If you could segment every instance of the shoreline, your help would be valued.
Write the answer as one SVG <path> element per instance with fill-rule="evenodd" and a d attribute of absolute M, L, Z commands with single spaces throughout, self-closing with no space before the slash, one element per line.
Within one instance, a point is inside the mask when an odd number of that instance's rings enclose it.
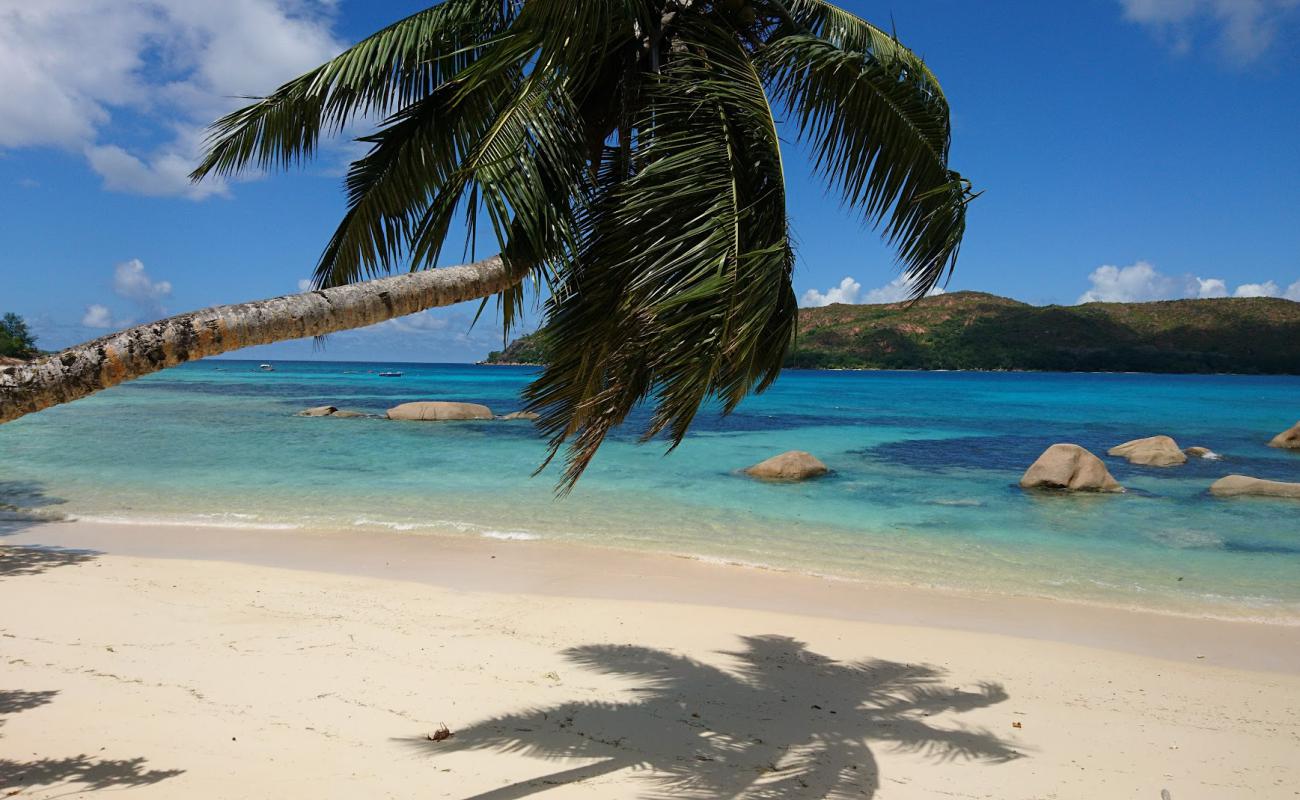
<path fill-rule="evenodd" d="M 0 545 L 66 548 L 126 557 L 223 562 L 344 576 L 379 578 L 454 590 L 613 601 L 661 602 L 744 611 L 791 613 L 820 619 L 919 627 L 1060 643 L 1180 662 L 1300 675 L 1300 625 L 1121 608 L 1038 596 L 981 594 L 946 588 L 885 585 L 688 556 L 619 549 L 548 540 L 512 540 L 407 532 L 284 529 L 64 521 L 26 525 L 6 534 L 0 526 Z"/>
<path fill-rule="evenodd" d="M 0 538 L 0 633 L 6 667 L 0 693 L 0 786 L 7 795 L 45 800 L 110 791 L 131 798 L 187 797 L 444 798 L 448 800 L 639 800 L 649 796 L 925 799 L 941 796 L 1037 800 L 1044 797 L 1212 797 L 1223 800 L 1294 797 L 1300 781 L 1300 679 L 1291 656 L 1282 672 L 1239 668 L 1252 629 L 1280 659 L 1295 651 L 1291 629 L 1063 611 L 1061 604 L 941 602 L 922 591 L 844 594 L 844 585 L 663 557 L 610 557 L 532 542 L 459 542 L 444 539 L 248 531 L 234 534 L 62 523 L 29 528 Z M 1148 637 L 1139 648 L 1078 644 L 1096 623 Z M 99 544 L 108 554 L 25 548 L 39 542 Z M 1026 636 L 1039 613 L 1049 613 L 1059 629 Z M 979 618 L 992 617 L 1001 632 L 980 631 Z M 1168 642 L 1201 646 L 1205 659 Z"/>

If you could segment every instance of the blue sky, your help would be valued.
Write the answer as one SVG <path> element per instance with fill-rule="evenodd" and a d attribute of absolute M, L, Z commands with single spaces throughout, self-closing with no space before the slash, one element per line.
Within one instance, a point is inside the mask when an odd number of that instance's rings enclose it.
<path fill-rule="evenodd" d="M 845 0 L 843 6 L 888 27 L 927 59 L 944 84 L 954 111 L 954 165 L 986 192 L 971 209 L 968 236 L 950 289 L 978 289 L 1038 303 L 1253 294 L 1300 297 L 1300 0 L 1081 0 L 1075 3 Z M 396 0 L 47 0 L 0 0 L 0 191 L 0 310 L 25 314 L 49 349 L 168 313 L 298 291 L 342 211 L 341 175 L 356 146 L 340 141 L 305 170 L 195 189 L 184 182 L 203 124 L 233 105 L 233 96 L 263 93 L 381 26 L 424 5 Z M 890 252 L 811 177 L 797 146 L 791 141 L 787 165 L 791 211 L 800 248 L 796 287 L 805 302 L 893 300 L 900 294 Z M 250 357 L 460 361 L 480 359 L 501 337 L 489 320 L 470 330 L 473 306 L 448 309 L 333 338 L 323 354 L 298 341 L 245 352 Z"/>

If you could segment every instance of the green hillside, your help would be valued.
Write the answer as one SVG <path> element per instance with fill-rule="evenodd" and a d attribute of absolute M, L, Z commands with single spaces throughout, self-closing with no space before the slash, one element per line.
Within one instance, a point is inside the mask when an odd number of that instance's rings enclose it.
<path fill-rule="evenodd" d="M 923 299 L 914 304 L 838 305 L 800 310 L 800 335 L 786 366 L 802 368 L 835 368 L 1276 373 L 1300 374 L 1300 302 L 1266 298 L 1237 298 L 1037 307 L 982 292 L 957 292 Z M 544 341 L 536 334 L 514 341 L 506 350 L 491 354 L 485 363 L 542 363 L 545 359 Z"/>

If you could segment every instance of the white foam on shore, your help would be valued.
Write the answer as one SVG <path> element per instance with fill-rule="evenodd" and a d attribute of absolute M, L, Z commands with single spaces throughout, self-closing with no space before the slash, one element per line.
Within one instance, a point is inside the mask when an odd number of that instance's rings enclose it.
<path fill-rule="evenodd" d="M 219 518 L 224 515 L 196 515 L 188 517 L 137 517 L 110 515 L 104 516 L 97 515 L 86 516 L 79 515 L 67 517 L 72 521 L 114 525 L 151 525 L 197 527 L 223 529 L 286 530 L 299 530 L 304 526 L 293 523 L 267 522 L 256 522 L 257 517 L 252 515 L 238 515 L 249 518 L 227 520 Z"/>
<path fill-rule="evenodd" d="M 499 540 L 518 541 L 527 541 L 538 540 L 542 538 L 540 535 L 532 533 L 520 531 L 504 531 L 489 530 L 480 532 L 481 537 Z"/>

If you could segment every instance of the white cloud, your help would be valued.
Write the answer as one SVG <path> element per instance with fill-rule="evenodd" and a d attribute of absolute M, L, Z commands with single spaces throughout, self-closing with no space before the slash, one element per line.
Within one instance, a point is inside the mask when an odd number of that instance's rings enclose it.
<path fill-rule="evenodd" d="M 861 288 L 861 284 L 849 277 L 845 277 L 838 285 L 829 289 L 824 293 L 814 289 L 809 289 L 804 295 L 802 301 L 804 306 L 819 307 L 836 303 L 853 304 L 857 303 Z"/>
<path fill-rule="evenodd" d="M 200 198 L 226 191 L 221 183 L 193 188 L 185 177 L 196 162 L 204 125 L 242 102 L 239 97 L 263 94 L 343 49 L 331 30 L 334 0 L 49 0 L 38 1 L 0 0 L 0 74 L 5 76 L 0 99 L 0 148 L 47 146 L 82 152 L 109 190 Z M 105 137 L 129 129 L 151 144 L 143 145 Z M 112 125 L 125 116 L 132 125 Z"/>
<path fill-rule="evenodd" d="M 1289 286 L 1283 296 L 1286 299 L 1300 302 L 1300 280 L 1298 280 Z"/>
<path fill-rule="evenodd" d="M 851 304 L 880 304 L 900 302 L 910 299 L 912 295 L 912 284 L 906 277 L 900 276 L 886 285 L 863 293 L 861 283 L 847 276 L 837 285 L 824 292 L 814 289 L 807 290 L 802 299 L 802 305 L 806 307 L 821 307 L 836 303 Z M 931 296 L 945 294 L 945 289 L 936 287 L 927 294 Z"/>
<path fill-rule="evenodd" d="M 213 195 L 228 195 L 227 185 L 223 179 L 209 179 L 197 184 L 191 182 L 188 176 L 194 165 L 193 159 L 168 151 L 155 154 L 147 162 L 116 145 L 86 147 L 85 156 L 92 169 L 102 177 L 104 189 L 150 196 L 181 196 L 197 200 Z"/>
<path fill-rule="evenodd" d="M 1147 262 L 1139 261 L 1132 265 L 1123 267 L 1104 265 L 1093 271 L 1089 276 L 1092 287 L 1078 299 L 1077 303 L 1100 302 L 1141 302 L 1186 296 L 1188 287 L 1186 281 L 1164 275 Z"/>
<path fill-rule="evenodd" d="M 878 304 L 902 302 L 911 299 L 913 290 L 912 282 L 901 276 L 886 285 L 867 292 L 862 298 L 862 302 L 868 304 Z M 939 286 L 928 291 L 927 296 L 935 296 L 945 294 L 945 290 Z"/>
<path fill-rule="evenodd" d="M 1201 298 L 1220 298 L 1228 296 L 1228 292 L 1226 282 L 1221 279 L 1202 279 L 1198 277 L 1195 279 L 1197 283 L 1197 290 L 1196 297 Z"/>
<path fill-rule="evenodd" d="M 1234 293 L 1234 297 L 1277 297 L 1281 295 L 1281 291 L 1277 284 L 1271 280 L 1263 283 L 1249 284 L 1239 285 Z"/>
<path fill-rule="evenodd" d="M 1215 44 L 1233 61 L 1244 63 L 1255 61 L 1271 48 L 1281 31 L 1296 21 L 1300 0 L 1120 0 L 1124 16 L 1128 20 L 1146 26 L 1178 53 L 1189 52 L 1205 36 L 1217 38 Z"/>
<path fill-rule="evenodd" d="M 1190 275 L 1177 276 L 1164 274 L 1147 261 L 1139 261 L 1132 265 L 1121 267 L 1106 265 L 1099 267 L 1088 276 L 1092 287 L 1078 298 L 1077 303 L 1100 302 L 1139 302 L 1191 298 L 1222 298 L 1230 296 L 1227 282 L 1219 278 L 1202 278 Z M 1276 282 L 1271 281 L 1238 285 L 1231 296 L 1240 297 L 1273 297 L 1284 296 Z M 1300 295 L 1300 280 L 1286 291 Z"/>
<path fill-rule="evenodd" d="M 448 330 L 452 323 L 447 317 L 438 315 L 432 310 L 388 320 L 380 325 L 402 333 L 425 333 Z"/>
<path fill-rule="evenodd" d="M 124 299 L 131 301 L 145 311 L 161 314 L 165 311 L 163 304 L 172 294 L 172 285 L 168 280 L 154 281 L 147 272 L 143 263 L 137 258 L 117 265 L 114 272 L 113 287 L 114 293 Z"/>
<path fill-rule="evenodd" d="M 81 320 L 81 325 L 91 328 L 102 329 L 110 328 L 114 326 L 112 313 L 108 307 L 100 304 L 88 305 Z"/>

